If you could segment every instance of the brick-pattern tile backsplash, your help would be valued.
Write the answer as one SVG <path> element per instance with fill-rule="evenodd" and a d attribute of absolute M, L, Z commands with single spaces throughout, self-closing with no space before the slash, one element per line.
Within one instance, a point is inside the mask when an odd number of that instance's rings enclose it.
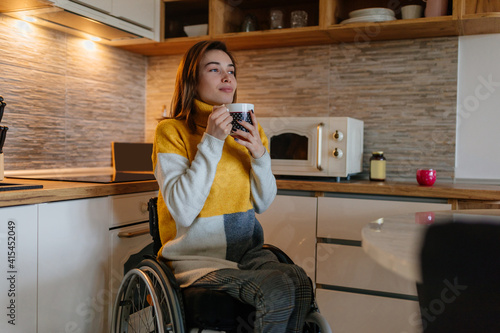
<path fill-rule="evenodd" d="M 235 52 L 238 68 L 238 101 L 255 103 L 257 116 L 349 116 L 363 120 L 365 124 L 364 159 L 364 174 L 368 172 L 368 161 L 372 150 L 383 150 L 388 160 L 388 179 L 413 179 L 416 167 L 436 167 L 441 179 L 452 179 L 455 154 L 458 37 L 437 38 L 239 51 Z M 99 44 L 91 52 L 82 47 L 83 40 L 60 32 L 35 26 L 28 33 L 16 27 L 17 20 L 0 14 L 0 93 L 8 103 L 2 125 L 10 126 L 4 149 L 6 170 L 83 167 L 105 167 L 111 165 L 111 141 L 152 142 L 155 128 L 165 106 L 169 111 L 177 67 L 182 55 L 146 57 Z"/>
<path fill-rule="evenodd" d="M 7 104 L 2 124 L 9 127 L 4 149 L 6 170 L 94 167 L 111 167 L 111 141 L 143 142 L 145 133 L 145 121 L 146 57 L 96 43 L 93 51 L 83 47 L 83 40 L 61 32 L 33 25 L 24 28 L 19 26 L 19 21 L 4 15 L 0 16 L 0 92 Z"/>
<path fill-rule="evenodd" d="M 420 167 L 436 168 L 441 180 L 453 178 L 455 147 L 458 37 L 362 43 L 338 44 L 317 46 L 241 51 L 234 52 L 238 67 L 238 101 L 255 103 L 257 116 L 350 116 L 364 121 L 364 174 L 368 172 L 370 155 L 373 150 L 383 150 L 388 161 L 387 174 L 388 179 L 414 179 L 416 169 Z M 165 104 L 169 108 L 177 69 L 181 56 L 149 57 L 147 82 L 146 133 L 147 142 L 153 139 L 155 126 Z"/>

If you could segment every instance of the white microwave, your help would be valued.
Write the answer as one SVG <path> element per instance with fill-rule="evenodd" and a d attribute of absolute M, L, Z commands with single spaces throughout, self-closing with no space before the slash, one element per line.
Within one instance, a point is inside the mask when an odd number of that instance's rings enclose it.
<path fill-rule="evenodd" d="M 337 182 L 342 177 L 348 178 L 352 175 L 362 171 L 363 137 L 364 124 L 362 120 L 346 117 L 259 117 L 258 120 L 268 138 L 270 151 L 273 174 L 287 176 L 304 176 L 337 177 Z"/>

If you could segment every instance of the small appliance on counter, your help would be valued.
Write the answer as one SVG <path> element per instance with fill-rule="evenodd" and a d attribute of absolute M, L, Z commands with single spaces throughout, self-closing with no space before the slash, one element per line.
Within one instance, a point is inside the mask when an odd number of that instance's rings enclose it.
<path fill-rule="evenodd" d="M 272 169 L 275 175 L 292 178 L 302 177 L 326 177 L 338 181 L 342 178 L 349 180 L 351 175 L 362 172 L 363 140 L 364 121 L 346 117 L 259 117 L 259 122 L 267 136 L 269 141 Z"/>

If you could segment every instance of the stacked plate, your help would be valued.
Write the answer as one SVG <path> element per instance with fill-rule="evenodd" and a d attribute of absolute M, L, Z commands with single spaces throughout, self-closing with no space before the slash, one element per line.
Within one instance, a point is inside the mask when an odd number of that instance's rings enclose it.
<path fill-rule="evenodd" d="M 368 8 L 356 10 L 349 13 L 350 18 L 345 20 L 341 22 L 342 24 L 349 23 L 372 22 L 379 22 L 396 20 L 394 11 L 388 8 L 381 8 L 375 7 L 377 8 Z"/>

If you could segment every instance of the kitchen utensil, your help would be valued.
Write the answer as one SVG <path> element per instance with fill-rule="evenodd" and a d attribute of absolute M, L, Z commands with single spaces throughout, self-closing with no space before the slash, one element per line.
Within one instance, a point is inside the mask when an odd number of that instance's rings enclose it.
<path fill-rule="evenodd" d="M 431 186 L 435 183 L 436 179 L 436 170 L 432 169 L 418 169 L 416 173 L 416 177 L 417 181 L 420 185 L 427 186 Z"/>
<path fill-rule="evenodd" d="M 0 96 L 0 123 L 1 121 L 4 113 L 4 109 L 6 105 L 2 96 Z"/>
<path fill-rule="evenodd" d="M 4 179 L 4 161 L 3 146 L 8 128 L 9 127 L 4 126 L 0 126 L 0 181 Z"/>
<path fill-rule="evenodd" d="M 0 126 L 0 154 L 4 153 L 3 152 L 3 146 L 6 138 L 7 130 L 8 132 L 8 127 L 6 126 Z"/>

